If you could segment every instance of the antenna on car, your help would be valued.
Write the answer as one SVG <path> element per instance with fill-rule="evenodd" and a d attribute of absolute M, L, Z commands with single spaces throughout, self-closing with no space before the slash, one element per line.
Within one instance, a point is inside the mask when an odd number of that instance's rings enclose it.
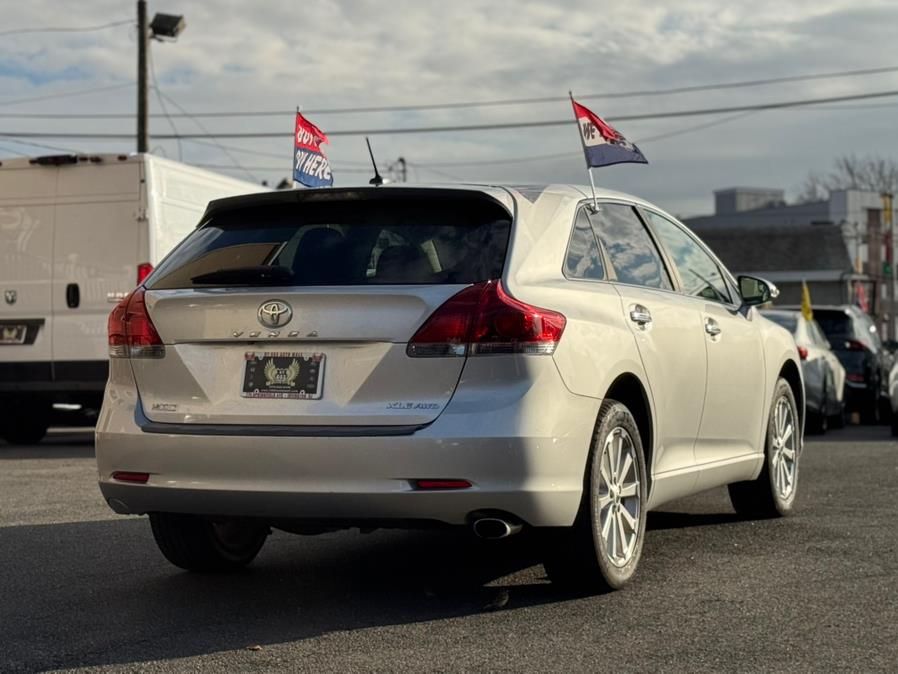
<path fill-rule="evenodd" d="M 383 177 L 379 174 L 378 170 L 371 146 L 370 142 L 368 137 L 366 135 L 365 139 L 374 170 L 374 176 L 370 181 L 369 179 L 369 184 L 376 186 L 380 186 L 384 183 Z"/>

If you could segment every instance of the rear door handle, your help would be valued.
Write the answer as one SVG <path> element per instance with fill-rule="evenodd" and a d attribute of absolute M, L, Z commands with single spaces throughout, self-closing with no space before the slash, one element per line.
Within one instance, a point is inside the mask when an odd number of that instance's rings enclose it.
<path fill-rule="evenodd" d="M 66 303 L 69 308 L 77 308 L 80 304 L 80 289 L 77 283 L 71 283 L 66 286 Z"/>
<path fill-rule="evenodd" d="M 714 319 L 706 319 L 705 325 L 705 329 L 706 333 L 712 336 L 716 336 L 721 334 L 722 330 L 718 324 Z"/>
<path fill-rule="evenodd" d="M 642 326 L 652 322 L 652 317 L 648 309 L 641 305 L 634 305 L 629 312 L 630 320 Z"/>

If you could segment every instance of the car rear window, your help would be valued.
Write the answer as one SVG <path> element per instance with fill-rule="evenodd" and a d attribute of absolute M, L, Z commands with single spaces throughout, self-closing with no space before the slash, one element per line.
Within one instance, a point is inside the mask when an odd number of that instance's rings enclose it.
<path fill-rule="evenodd" d="M 497 201 L 457 198 L 389 198 L 303 202 L 252 207 L 217 213 L 183 241 L 148 280 L 147 287 L 151 289 L 269 285 L 293 285 L 297 286 L 395 284 L 468 284 L 502 276 L 512 218 Z"/>
<path fill-rule="evenodd" d="M 840 311 L 828 311 L 814 310 L 814 317 L 821 328 L 827 337 L 844 337 L 853 338 L 853 329 L 851 317 L 845 313 Z"/>

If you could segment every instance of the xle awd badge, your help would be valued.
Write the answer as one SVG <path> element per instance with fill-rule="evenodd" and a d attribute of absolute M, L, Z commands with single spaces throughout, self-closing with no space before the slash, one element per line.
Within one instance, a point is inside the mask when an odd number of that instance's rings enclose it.
<path fill-rule="evenodd" d="M 292 310 L 289 304 L 285 302 L 277 300 L 264 302 L 259 308 L 257 314 L 259 322 L 263 325 L 270 328 L 278 328 L 288 323 L 292 318 Z"/>
<path fill-rule="evenodd" d="M 5 301 L 8 305 L 12 305 L 16 303 L 17 299 L 17 290 L 6 290 L 4 294 Z"/>

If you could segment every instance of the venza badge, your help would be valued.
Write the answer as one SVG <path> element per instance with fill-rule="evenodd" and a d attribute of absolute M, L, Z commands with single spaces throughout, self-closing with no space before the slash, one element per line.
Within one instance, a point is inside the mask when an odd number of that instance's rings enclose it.
<path fill-rule="evenodd" d="M 12 305 L 16 303 L 17 299 L 17 290 L 6 290 L 4 294 L 5 301 L 8 305 Z"/>
<path fill-rule="evenodd" d="M 274 328 L 279 328 L 289 323 L 293 314 L 291 306 L 285 302 L 278 300 L 272 300 L 264 303 L 258 308 L 258 319 L 261 324 L 267 327 Z"/>

